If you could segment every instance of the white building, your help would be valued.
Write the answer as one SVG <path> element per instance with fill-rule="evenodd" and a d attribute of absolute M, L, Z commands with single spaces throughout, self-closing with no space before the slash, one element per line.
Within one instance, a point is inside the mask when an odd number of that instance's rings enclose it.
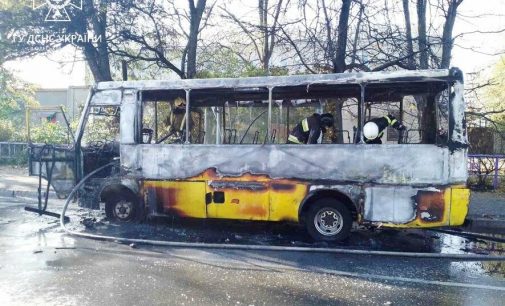
<path fill-rule="evenodd" d="M 80 116 L 81 109 L 84 104 L 89 93 L 89 86 L 71 86 L 67 88 L 48 88 L 38 89 L 35 91 L 36 99 L 39 102 L 40 106 L 63 106 L 69 120 Z"/>

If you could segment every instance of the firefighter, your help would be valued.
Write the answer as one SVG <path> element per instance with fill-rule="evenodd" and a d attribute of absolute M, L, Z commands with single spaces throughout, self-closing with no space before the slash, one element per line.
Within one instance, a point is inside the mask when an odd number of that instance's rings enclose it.
<path fill-rule="evenodd" d="M 399 131 L 405 130 L 405 126 L 393 116 L 391 114 L 385 115 L 387 116 L 372 119 L 366 122 L 363 128 L 363 132 L 365 139 L 365 143 L 370 144 L 382 144 L 381 138 L 384 133 L 384 131 L 389 125 Z"/>
<path fill-rule="evenodd" d="M 314 113 L 314 114 L 304 119 L 294 127 L 289 136 L 287 143 L 290 144 L 316 144 L 322 132 L 322 133 L 326 133 L 327 129 L 333 126 L 334 122 L 333 116 L 329 113 L 322 114 L 318 114 Z"/>
<path fill-rule="evenodd" d="M 163 141 L 166 141 L 169 143 L 177 143 L 185 140 L 184 139 L 186 126 L 186 103 L 185 99 L 179 97 L 175 99 L 172 105 L 172 109 L 170 113 L 163 122 L 165 123 L 167 135 L 161 138 L 163 143 Z M 192 125 L 192 121 L 190 118 L 190 128 Z"/>

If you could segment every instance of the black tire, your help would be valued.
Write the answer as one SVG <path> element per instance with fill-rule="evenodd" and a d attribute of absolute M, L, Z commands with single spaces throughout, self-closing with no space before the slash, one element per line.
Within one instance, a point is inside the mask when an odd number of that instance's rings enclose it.
<path fill-rule="evenodd" d="M 114 222 L 126 223 L 127 222 L 134 222 L 140 220 L 141 212 L 138 199 L 133 195 L 129 193 L 123 194 L 116 194 L 109 197 L 106 202 L 105 209 L 106 215 L 108 219 Z"/>
<path fill-rule="evenodd" d="M 353 221 L 352 216 L 349 210 L 345 205 L 334 199 L 328 198 L 323 198 L 311 204 L 305 216 L 305 225 L 308 232 L 313 239 L 317 241 L 341 241 L 345 239 L 349 236 Z"/>

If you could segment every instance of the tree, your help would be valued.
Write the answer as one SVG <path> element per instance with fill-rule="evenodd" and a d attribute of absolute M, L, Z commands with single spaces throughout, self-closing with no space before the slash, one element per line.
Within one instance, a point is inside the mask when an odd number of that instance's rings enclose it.
<path fill-rule="evenodd" d="M 428 40 L 426 8 L 428 4 L 433 4 L 428 0 L 417 0 L 416 6 L 417 10 L 418 30 L 418 36 L 417 41 L 419 52 L 419 60 L 418 65 L 412 66 L 412 68 L 428 69 L 429 68 L 449 68 L 452 56 L 453 36 L 453 31 L 454 25 L 457 15 L 457 9 L 464 0 L 433 0 L 437 11 L 440 12 L 444 19 L 443 26 L 443 33 L 430 44 Z M 420 126 L 420 130 L 425 131 L 421 135 L 423 143 L 434 143 L 436 138 L 436 131 L 427 127 L 436 126 L 436 110 L 435 97 L 416 96 Z M 406 23 L 409 19 L 408 16 L 409 12 L 408 7 L 408 3 L 404 2 L 404 12 Z M 408 46 L 413 39 L 410 32 L 407 36 Z M 437 56 L 434 48 L 442 49 L 441 56 Z M 405 27 L 411 27 L 407 23 Z M 435 33 L 432 37 L 437 37 Z"/>
<path fill-rule="evenodd" d="M 479 121 L 485 126 L 489 126 L 505 143 L 505 106 L 503 102 L 505 99 L 505 93 L 503 89 L 505 86 L 505 56 L 502 56 L 494 66 L 489 76 L 483 76 L 477 75 L 475 80 L 469 80 L 473 87 L 468 87 L 466 95 L 470 102 L 467 114 L 470 126 L 480 126 Z"/>
<path fill-rule="evenodd" d="M 254 18 L 251 20 L 238 16 L 225 6 L 220 7 L 223 13 L 222 17 L 226 19 L 238 27 L 240 32 L 245 35 L 246 40 L 233 41 L 229 44 L 234 45 L 244 44 L 248 48 L 253 48 L 255 57 L 259 62 L 264 74 L 268 75 L 271 74 L 271 62 L 278 43 L 279 32 L 282 31 L 281 16 L 285 14 L 290 2 L 289 0 L 276 0 L 273 4 L 266 0 L 258 0 L 256 9 L 258 13 L 257 19 Z M 244 51 L 238 50 L 239 56 L 245 60 Z M 225 44 L 221 46 L 232 51 L 233 48 Z"/>
<path fill-rule="evenodd" d="M 156 64 L 159 68 L 169 69 L 182 78 L 194 78 L 196 74 L 199 36 L 212 12 L 214 4 L 207 6 L 207 0 L 198 0 L 195 4 L 194 0 L 188 0 L 188 9 L 182 9 L 176 1 L 164 1 L 156 0 L 144 1 L 123 1 L 118 13 L 113 19 L 115 37 L 118 39 L 112 42 L 112 53 L 117 56 L 126 58 L 133 62 L 141 61 Z M 139 28 L 139 24 L 146 25 Z M 125 21 L 124 16 L 129 16 Z"/>
<path fill-rule="evenodd" d="M 96 81 L 107 81 L 112 80 L 110 68 L 107 31 L 108 25 L 108 11 L 115 1 L 111 0 L 91 1 L 83 1 L 82 11 L 72 6 L 67 11 L 72 22 L 57 22 L 45 21 L 47 11 L 43 9 L 32 10 L 31 6 L 21 5 L 14 1 L 8 0 L 4 4 L 0 13 L 0 37 L 4 38 L 0 45 L 0 62 L 47 53 L 73 44 L 82 51 L 89 67 Z M 97 39 L 93 42 L 92 37 Z"/>
<path fill-rule="evenodd" d="M 25 111 L 27 107 L 38 105 L 34 98 L 34 88 L 27 84 L 17 79 L 10 73 L 0 65 L 0 141 L 23 140 L 24 136 L 25 118 Z"/>
<path fill-rule="evenodd" d="M 299 9 L 303 16 L 299 23 L 291 23 L 294 29 L 282 28 L 282 32 L 285 40 L 293 49 L 295 55 L 307 70 L 311 73 L 329 72 L 338 73 L 345 72 L 348 68 L 346 61 L 348 57 L 347 47 L 350 41 L 349 36 L 349 21 L 352 10 L 351 5 L 353 1 L 349 0 L 342 0 L 340 6 L 337 1 L 317 0 L 315 6 L 308 5 L 307 1 L 303 0 L 299 2 Z M 342 109 L 345 99 L 328 99 L 326 106 L 326 111 L 332 113 L 335 117 L 335 130 L 342 130 L 343 119 L 342 116 Z M 338 143 L 343 141 L 343 133 L 334 133 L 335 137 L 331 140 Z M 362 15 L 362 7 L 358 5 L 358 15 Z M 302 33 L 301 37 L 296 37 L 292 34 Z M 350 56 L 355 60 L 357 56 Z"/>

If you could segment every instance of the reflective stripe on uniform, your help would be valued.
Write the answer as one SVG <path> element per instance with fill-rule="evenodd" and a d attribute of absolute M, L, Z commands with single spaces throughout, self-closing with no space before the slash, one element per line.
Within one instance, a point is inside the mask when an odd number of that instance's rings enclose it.
<path fill-rule="evenodd" d="M 307 118 L 306 118 L 302 120 L 302 126 L 303 132 L 307 132 L 309 131 L 309 127 Z"/>
<path fill-rule="evenodd" d="M 288 138 L 289 141 L 299 144 L 302 144 L 296 136 L 290 134 Z"/>
<path fill-rule="evenodd" d="M 396 119 L 391 120 L 389 117 L 390 116 L 384 116 L 384 117 L 387 121 L 388 122 L 388 126 L 390 126 L 394 125 L 397 121 Z"/>

